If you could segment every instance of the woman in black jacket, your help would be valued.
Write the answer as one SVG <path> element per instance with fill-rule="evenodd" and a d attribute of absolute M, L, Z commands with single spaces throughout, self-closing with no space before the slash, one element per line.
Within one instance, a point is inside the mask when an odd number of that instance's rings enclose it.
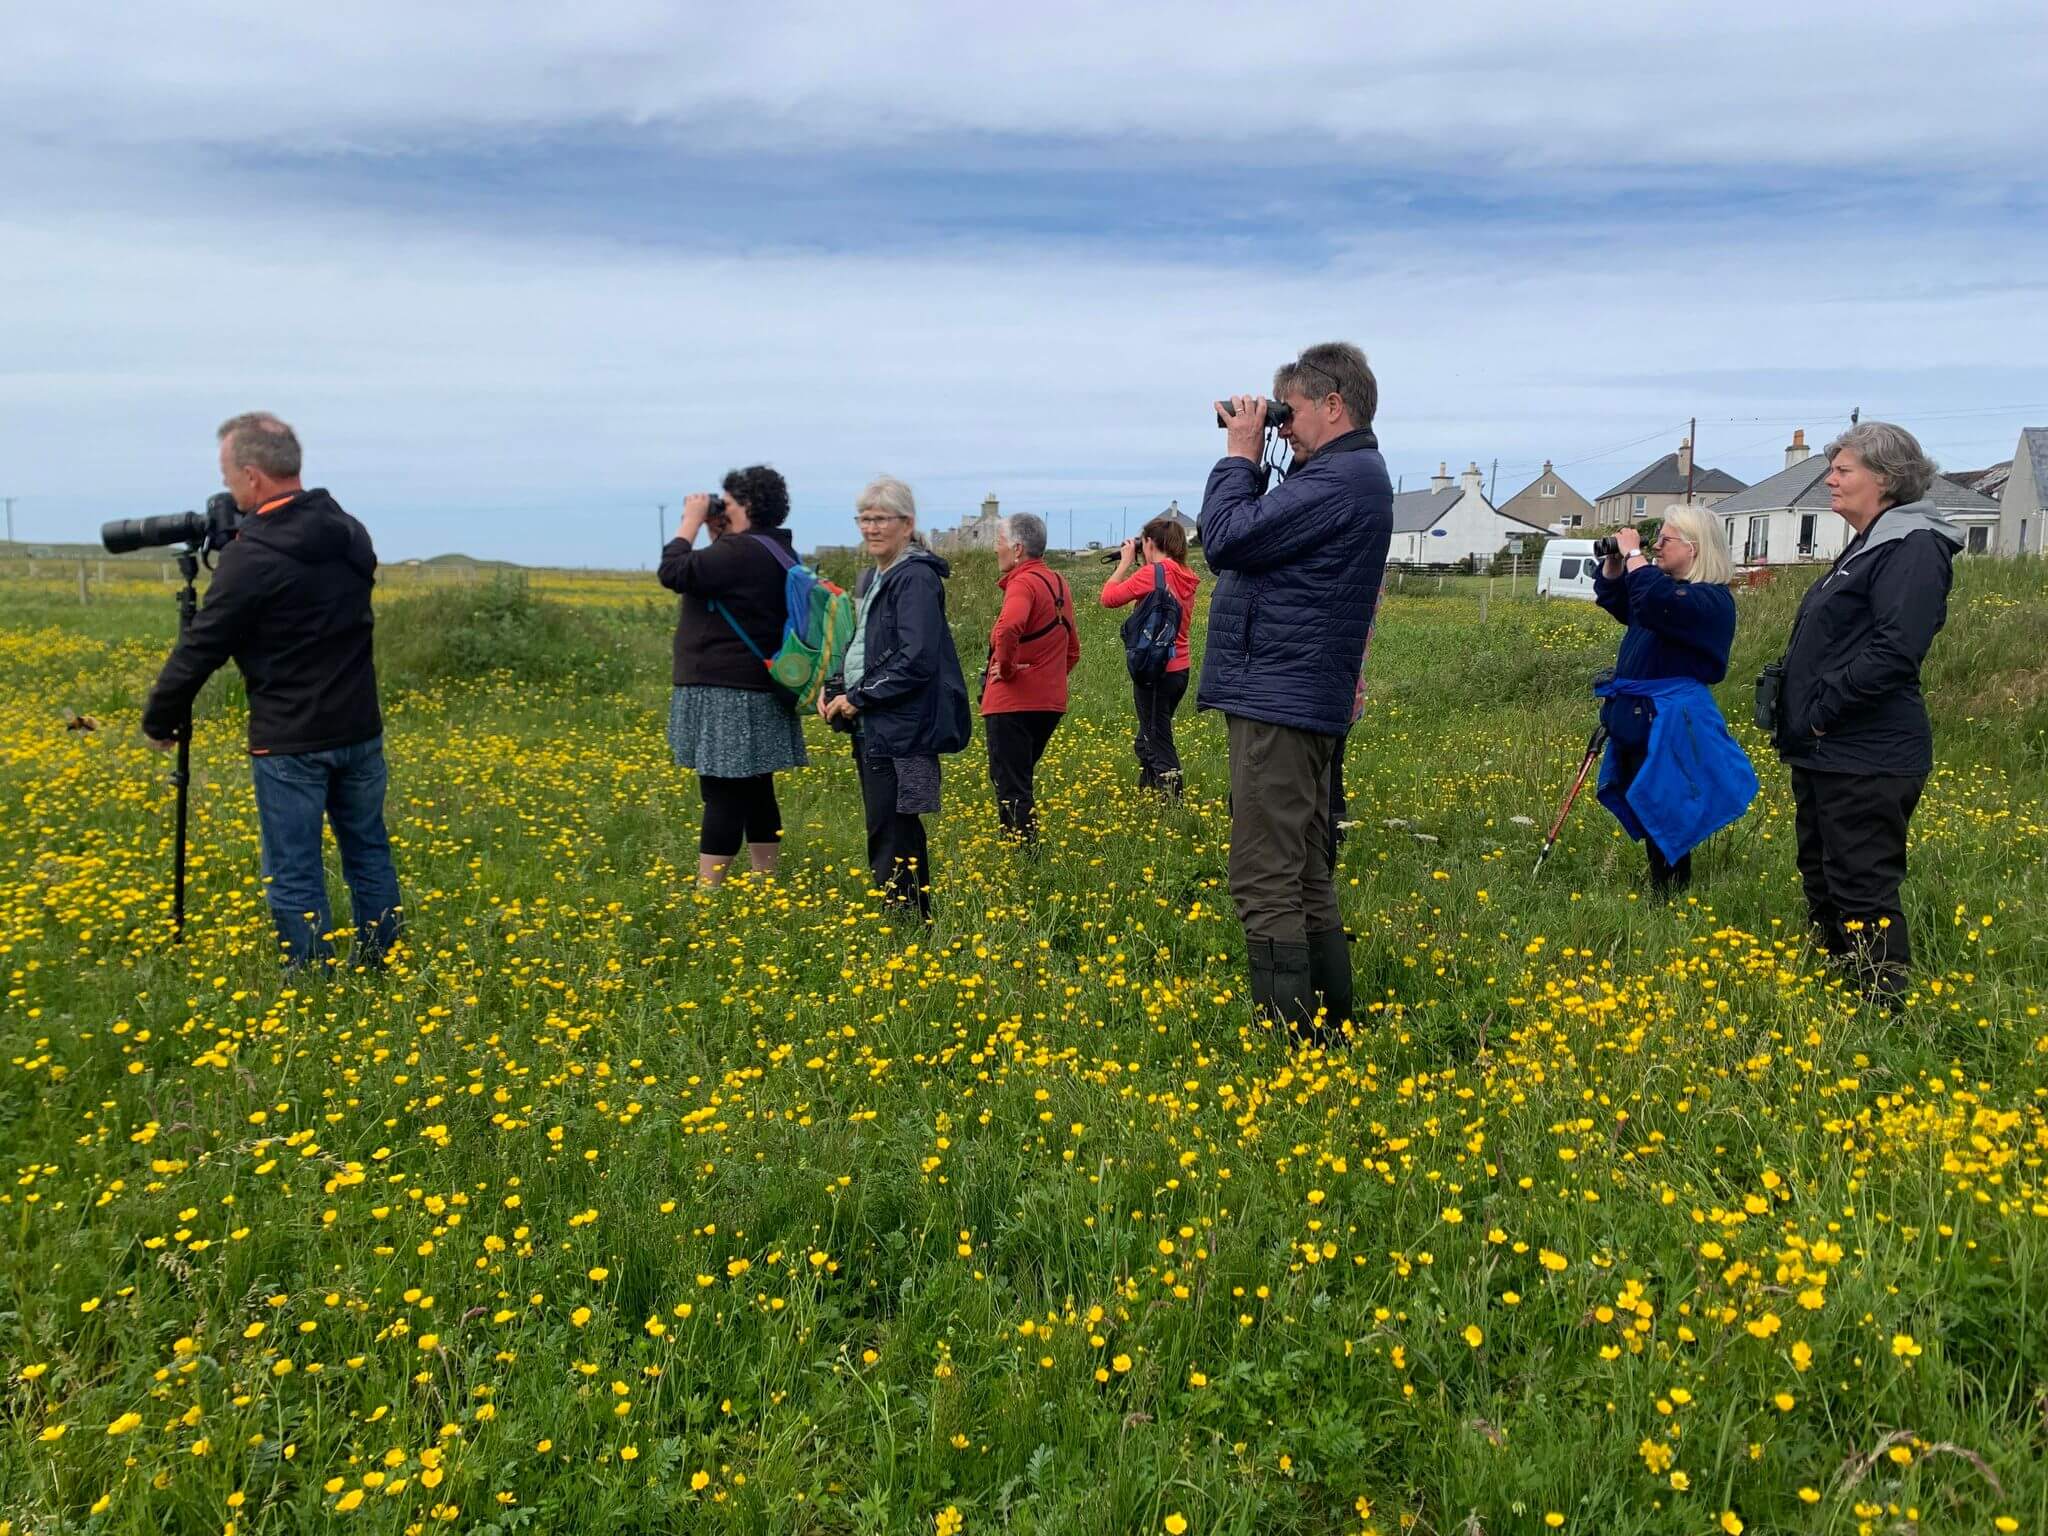
<path fill-rule="evenodd" d="M 772 774 L 808 763 L 800 720 L 772 684 L 763 661 L 779 648 L 786 619 L 785 572 L 796 559 L 790 535 L 782 526 L 791 505 L 784 477 L 769 467 L 755 466 L 726 475 L 722 505 L 715 516 L 708 493 L 687 496 L 677 536 L 664 549 L 658 575 L 664 586 L 682 595 L 674 643 L 669 737 L 676 764 L 697 771 L 703 800 L 698 878 L 709 886 L 721 883 L 744 840 L 755 875 L 771 875 L 777 866 L 782 826 Z M 694 548 L 695 536 L 708 525 L 714 537 L 704 549 Z"/>
<path fill-rule="evenodd" d="M 940 808 L 940 755 L 961 751 L 970 739 L 971 719 L 965 682 L 946 615 L 943 581 L 950 573 L 947 563 L 926 549 L 916 535 L 914 496 L 902 481 L 882 475 L 856 499 L 857 520 L 867 552 L 877 563 L 855 583 L 857 620 L 841 673 L 820 694 L 819 715 L 837 729 L 850 730 L 863 798 L 870 868 L 875 885 L 893 908 L 929 918 L 930 851 L 922 816 Z"/>
<path fill-rule="evenodd" d="M 1853 964 L 1866 995 L 1895 1012 L 1906 995 L 1912 952 L 1899 894 L 1906 871 L 1906 829 L 1933 763 L 1931 727 L 1920 688 L 1920 667 L 1945 618 L 1953 554 L 1965 541 L 1925 497 L 1936 470 L 1911 433 L 1893 424 L 1866 421 L 1828 445 L 1830 506 L 1855 531 L 1844 550 L 1803 599 L 1784 655 L 1776 732 L 1779 755 L 1789 765 L 1795 800 L 1798 860 L 1811 922 L 1827 955 Z"/>

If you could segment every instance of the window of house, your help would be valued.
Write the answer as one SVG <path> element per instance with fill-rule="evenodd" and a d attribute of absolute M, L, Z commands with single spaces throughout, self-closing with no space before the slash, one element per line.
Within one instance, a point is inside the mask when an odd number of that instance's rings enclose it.
<path fill-rule="evenodd" d="M 1543 483 L 1540 495 L 1545 498 L 1554 498 L 1555 494 L 1555 484 L 1547 481 Z"/>
<path fill-rule="evenodd" d="M 1736 534 L 1734 517 L 1724 519 L 1724 531 L 1725 539 L 1731 551 L 1735 548 Z"/>
<path fill-rule="evenodd" d="M 1753 515 L 1748 519 L 1747 534 L 1744 549 L 1744 563 L 1758 563 L 1767 560 L 1768 536 L 1768 515 Z"/>
<path fill-rule="evenodd" d="M 1967 531 L 1967 553 L 1984 553 L 1988 547 L 1988 528 L 1980 525 L 1970 527 Z"/>
<path fill-rule="evenodd" d="M 1646 510 L 1646 495 L 1635 495 L 1633 499 L 1633 511 L 1635 515 L 1642 516 Z"/>
<path fill-rule="evenodd" d="M 1808 558 L 1814 554 L 1817 532 L 1817 514 L 1801 514 L 1798 531 L 1797 552 L 1801 558 Z"/>

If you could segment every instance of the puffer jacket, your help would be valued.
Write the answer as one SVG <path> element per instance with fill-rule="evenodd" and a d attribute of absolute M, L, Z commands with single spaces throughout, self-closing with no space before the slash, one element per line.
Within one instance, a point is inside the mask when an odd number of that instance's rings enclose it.
<path fill-rule="evenodd" d="M 1953 556 L 1965 538 L 1928 500 L 1886 509 L 1848 544 L 1827 575 L 1814 583 L 1801 603 L 1785 653 L 1777 746 L 1784 762 L 1810 771 L 1891 776 L 1927 775 L 1933 767 L 1932 732 L 1920 686 L 1920 666 L 1945 620 Z"/>
<path fill-rule="evenodd" d="M 1328 443 L 1268 492 L 1261 467 L 1236 456 L 1221 460 L 1210 473 L 1198 526 L 1203 555 L 1218 577 L 1210 606 L 1206 647 L 1197 696 L 1198 707 L 1328 735 L 1346 732 L 1382 579 L 1392 530 L 1392 486 L 1372 432 L 1358 429 Z"/>
<path fill-rule="evenodd" d="M 855 598 L 863 600 L 879 578 L 863 629 L 863 670 L 857 685 L 843 690 L 855 707 L 862 750 L 869 758 L 926 756 L 959 752 L 971 740 L 972 720 L 967 689 L 946 614 L 944 579 L 951 574 L 947 561 L 916 545 L 879 577 L 871 566 L 856 581 Z"/>

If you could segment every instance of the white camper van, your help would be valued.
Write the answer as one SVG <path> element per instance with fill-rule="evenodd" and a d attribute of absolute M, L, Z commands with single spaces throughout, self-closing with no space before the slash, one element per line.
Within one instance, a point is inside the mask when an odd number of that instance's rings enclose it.
<path fill-rule="evenodd" d="M 1566 540 L 1552 539 L 1544 548 L 1537 577 L 1536 590 L 1540 596 L 1573 598 L 1591 601 L 1594 596 L 1593 579 L 1600 563 L 1591 540 Z"/>

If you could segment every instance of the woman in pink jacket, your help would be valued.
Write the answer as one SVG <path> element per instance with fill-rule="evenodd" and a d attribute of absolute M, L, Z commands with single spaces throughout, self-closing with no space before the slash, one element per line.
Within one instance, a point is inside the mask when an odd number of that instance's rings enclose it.
<path fill-rule="evenodd" d="M 1167 586 L 1180 605 L 1181 619 L 1173 656 L 1163 677 L 1154 686 L 1133 682 L 1137 727 L 1134 750 L 1140 764 L 1139 787 L 1157 790 L 1171 800 L 1179 795 L 1183 773 L 1173 734 L 1173 718 L 1186 693 L 1190 671 L 1189 631 L 1199 576 L 1186 564 L 1187 542 L 1184 530 L 1172 516 L 1161 516 L 1146 524 L 1139 536 L 1125 541 L 1117 568 L 1101 592 L 1101 605 L 1111 610 L 1143 600 L 1159 580 L 1156 571 L 1162 569 Z"/>

